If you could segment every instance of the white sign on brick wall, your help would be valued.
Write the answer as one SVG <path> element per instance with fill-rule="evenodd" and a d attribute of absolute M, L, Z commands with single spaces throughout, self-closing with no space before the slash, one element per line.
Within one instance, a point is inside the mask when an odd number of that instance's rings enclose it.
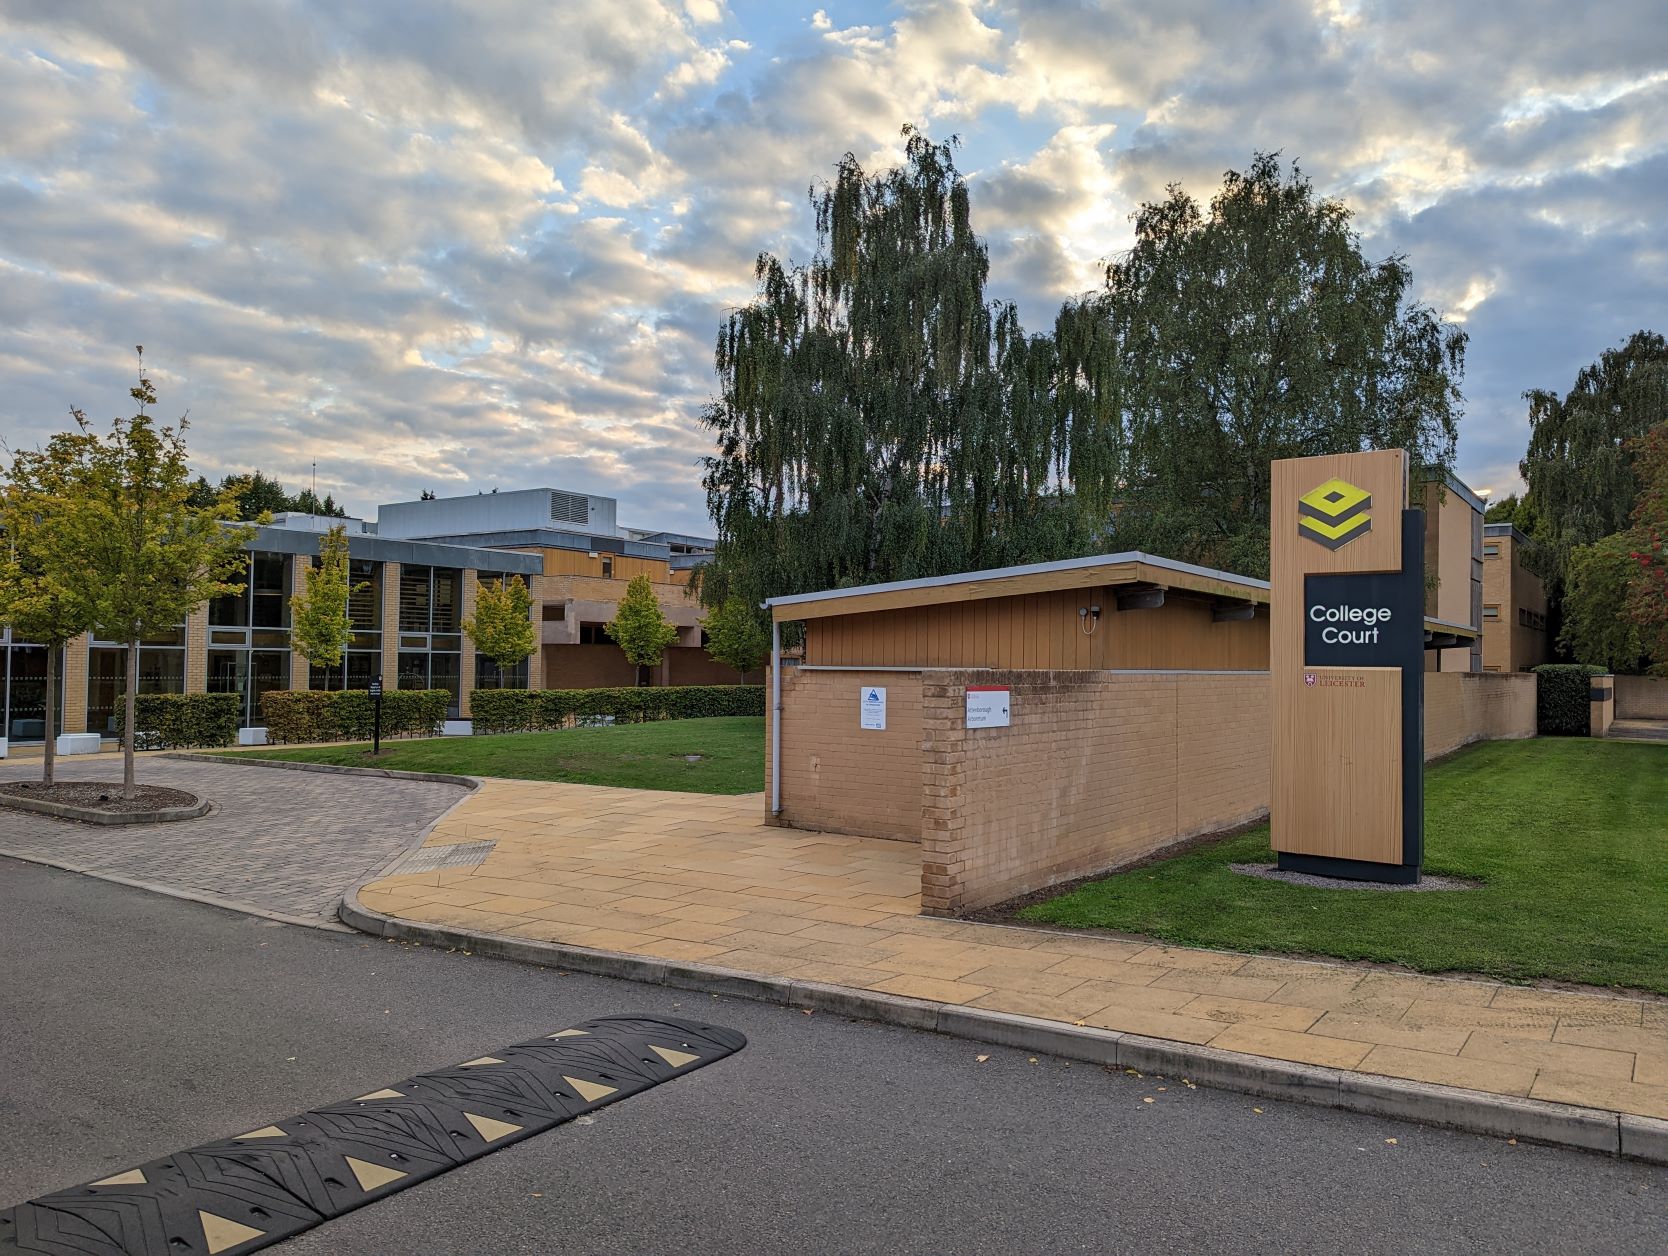
<path fill-rule="evenodd" d="M 887 691 L 885 687 L 864 686 L 860 692 L 860 729 L 884 730 L 886 726 L 886 699 Z"/>
<path fill-rule="evenodd" d="M 1007 687 L 985 686 L 968 686 L 966 692 L 966 728 L 997 728 L 1010 726 L 1010 691 Z"/>

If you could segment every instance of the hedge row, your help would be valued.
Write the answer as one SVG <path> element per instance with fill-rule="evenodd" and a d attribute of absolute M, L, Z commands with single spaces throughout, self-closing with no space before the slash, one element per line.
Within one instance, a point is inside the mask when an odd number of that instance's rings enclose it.
<path fill-rule="evenodd" d="M 157 749 L 211 748 L 234 745 L 237 740 L 243 705 L 242 695 L 233 693 L 156 693 L 135 695 L 136 749 Z M 125 725 L 125 702 L 118 702 L 116 716 L 119 736 Z"/>
<path fill-rule="evenodd" d="M 344 740 L 367 741 L 373 737 L 374 701 L 366 690 L 324 691 L 270 691 L 263 696 L 263 716 L 269 742 L 298 743 Z M 441 735 L 452 696 L 447 690 L 385 690 L 382 698 L 381 737 L 431 737 Z"/>
<path fill-rule="evenodd" d="M 724 716 L 763 716 L 766 710 L 764 686 L 733 685 L 729 686 L 685 686 L 548 690 L 476 690 L 470 701 L 475 734 L 520 732 L 559 729 L 582 721 L 610 718 L 621 723 Z"/>
<path fill-rule="evenodd" d="M 1573 664 L 1546 664 L 1533 668 L 1537 678 L 1537 729 L 1540 735 L 1588 735 L 1590 730 L 1590 699 L 1591 677 L 1604 674 L 1603 669 L 1596 666 Z"/>

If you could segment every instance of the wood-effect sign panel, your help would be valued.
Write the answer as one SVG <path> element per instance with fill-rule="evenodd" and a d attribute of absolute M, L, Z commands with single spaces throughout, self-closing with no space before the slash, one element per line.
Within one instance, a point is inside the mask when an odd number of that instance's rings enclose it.
<path fill-rule="evenodd" d="M 1408 458 L 1395 450 L 1280 461 L 1272 467 L 1271 529 L 1272 843 L 1284 868 L 1341 876 L 1398 881 L 1416 880 L 1422 851 L 1423 515 L 1406 509 Z"/>

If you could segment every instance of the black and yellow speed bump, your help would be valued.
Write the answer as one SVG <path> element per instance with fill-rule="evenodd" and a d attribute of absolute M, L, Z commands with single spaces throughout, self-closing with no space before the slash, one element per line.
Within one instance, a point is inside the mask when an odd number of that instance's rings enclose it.
<path fill-rule="evenodd" d="M 253 1252 L 472 1160 L 735 1053 L 747 1044 L 740 1032 L 678 1019 L 619 1016 L 600 1018 L 304 1113 L 37 1198 L 0 1213 L 0 1252 L 66 1256 L 215 1256 Z"/>

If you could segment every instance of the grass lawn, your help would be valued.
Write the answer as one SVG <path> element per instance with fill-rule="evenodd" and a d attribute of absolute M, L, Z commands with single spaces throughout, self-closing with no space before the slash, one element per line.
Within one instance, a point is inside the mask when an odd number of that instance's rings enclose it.
<path fill-rule="evenodd" d="M 723 717 L 491 736 L 384 741 L 382 753 L 373 759 L 368 743 L 289 749 L 274 746 L 235 754 L 244 757 L 562 782 L 714 794 L 743 794 L 763 789 L 764 719 L 759 717 Z"/>
<path fill-rule="evenodd" d="M 1231 872 L 1229 863 L 1272 863 L 1267 826 L 1156 864 L 1122 873 L 1020 911 L 1022 919 L 1130 932 L 1182 944 L 1391 962 L 1428 972 L 1472 972 L 1510 980 L 1551 979 L 1668 992 L 1668 747 L 1572 738 L 1480 744 L 1429 770 L 1426 782 L 1426 871 L 1481 880 L 1484 888 L 1462 892 L 1404 893 L 1322 890 L 1254 879 Z"/>

